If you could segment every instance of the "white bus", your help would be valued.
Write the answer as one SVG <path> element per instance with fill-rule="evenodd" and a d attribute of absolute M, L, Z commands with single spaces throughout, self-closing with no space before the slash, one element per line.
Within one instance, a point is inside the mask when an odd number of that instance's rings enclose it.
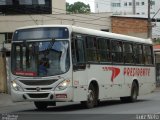
<path fill-rule="evenodd" d="M 67 25 L 44 25 L 40 26 L 34 26 L 17 29 L 14 33 L 12 42 L 11 59 L 11 93 L 13 101 L 17 102 L 20 101 L 33 101 L 35 105 L 38 109 L 44 109 L 51 105 L 56 105 L 56 102 L 80 102 L 88 108 L 92 108 L 98 104 L 98 101 L 116 98 L 117 97 L 126 102 L 133 102 L 137 100 L 137 96 L 152 92 L 155 88 L 155 67 L 151 40 L 144 39 L 106 32 L 73 26 Z"/>

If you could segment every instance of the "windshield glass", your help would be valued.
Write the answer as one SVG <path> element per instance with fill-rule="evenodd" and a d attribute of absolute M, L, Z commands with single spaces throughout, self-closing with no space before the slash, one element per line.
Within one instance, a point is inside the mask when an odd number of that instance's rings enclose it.
<path fill-rule="evenodd" d="M 12 73 L 16 75 L 25 76 L 36 76 L 41 77 L 57 75 L 62 74 L 68 71 L 69 69 L 70 64 L 69 60 L 69 56 L 68 41 L 37 41 L 35 42 L 25 42 L 13 43 L 12 48 Z"/>

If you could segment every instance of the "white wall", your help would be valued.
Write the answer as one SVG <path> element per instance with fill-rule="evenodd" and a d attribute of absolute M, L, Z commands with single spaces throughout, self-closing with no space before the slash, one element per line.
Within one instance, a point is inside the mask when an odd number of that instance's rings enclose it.
<path fill-rule="evenodd" d="M 100 0 L 96 0 L 93 2 L 95 2 L 94 6 L 95 4 L 95 13 L 106 12 L 111 12 L 111 0 L 102 0 L 104 1 Z"/>
<path fill-rule="evenodd" d="M 127 14 L 133 14 L 133 6 L 131 6 L 130 7 L 128 3 L 131 2 L 132 2 L 132 5 L 133 5 L 133 0 L 104 0 L 106 1 L 99 0 L 95 0 L 95 11 L 96 13 L 101 12 L 113 12 L 113 14 L 117 14 L 117 13 L 122 15 Z M 139 13 L 139 15 L 148 15 L 148 0 L 135 0 L 135 4 L 137 2 L 139 2 L 139 6 L 136 5 L 136 13 Z M 160 4 L 160 0 L 153 0 L 151 1 L 155 1 L 155 5 L 151 6 L 151 17 L 158 11 L 160 7 L 159 8 Z M 121 7 L 118 7 L 112 6 L 112 3 L 120 3 L 121 5 Z M 160 11 L 156 16 L 156 18 L 160 18 Z M 124 6 L 124 3 L 127 2 L 127 5 L 128 6 Z M 142 2 L 144 2 L 144 5 L 142 5 Z M 98 7 L 97 9 L 97 5 L 98 3 Z"/>
<path fill-rule="evenodd" d="M 160 22 L 153 23 L 156 25 L 152 28 L 152 34 L 153 38 L 160 38 Z"/>

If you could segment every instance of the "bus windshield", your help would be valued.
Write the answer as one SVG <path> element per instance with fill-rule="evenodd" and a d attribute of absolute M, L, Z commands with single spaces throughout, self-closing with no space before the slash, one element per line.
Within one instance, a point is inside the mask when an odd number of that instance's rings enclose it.
<path fill-rule="evenodd" d="M 57 75 L 62 74 L 68 71 L 70 66 L 69 57 L 68 41 L 66 40 L 62 40 L 48 41 L 44 40 L 39 41 L 35 40 L 37 41 L 16 42 L 12 44 L 12 72 L 14 75 L 25 76 L 34 76 L 41 77 Z"/>

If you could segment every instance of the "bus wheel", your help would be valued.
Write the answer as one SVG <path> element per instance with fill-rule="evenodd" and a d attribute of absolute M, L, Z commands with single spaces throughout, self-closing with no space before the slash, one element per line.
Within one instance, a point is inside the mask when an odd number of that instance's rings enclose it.
<path fill-rule="evenodd" d="M 92 108 L 97 105 L 97 100 L 98 102 L 96 95 L 96 91 L 93 85 L 94 84 L 90 84 L 88 91 L 88 96 L 87 101 L 82 101 L 81 104 L 84 105 L 86 106 L 84 107 L 91 108 Z"/>
<path fill-rule="evenodd" d="M 137 101 L 138 93 L 138 86 L 135 81 L 134 83 L 133 81 L 132 86 L 130 100 L 130 102 L 134 102 Z"/>
<path fill-rule="evenodd" d="M 46 102 L 34 102 L 34 104 L 38 110 L 43 110 L 47 109 L 47 105 L 48 106 Z"/>
<path fill-rule="evenodd" d="M 134 83 L 133 81 L 132 85 L 131 94 L 129 97 L 122 97 L 120 98 L 122 102 L 133 102 L 137 101 L 138 93 L 138 86 L 135 81 Z"/>

